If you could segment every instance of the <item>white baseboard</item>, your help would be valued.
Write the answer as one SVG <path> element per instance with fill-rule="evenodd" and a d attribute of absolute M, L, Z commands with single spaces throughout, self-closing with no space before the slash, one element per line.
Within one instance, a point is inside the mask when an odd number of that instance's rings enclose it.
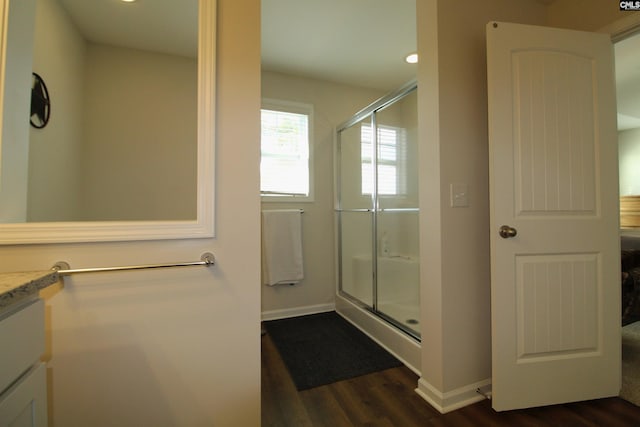
<path fill-rule="evenodd" d="M 323 304 L 308 306 L 290 308 L 277 310 L 263 311 L 260 318 L 264 321 L 281 319 L 286 318 L 320 313 L 324 312 L 335 311 L 335 303 Z"/>
<path fill-rule="evenodd" d="M 477 391 L 479 388 L 486 388 L 491 382 L 490 378 L 473 384 L 467 385 L 448 392 L 441 392 L 421 377 L 418 382 L 418 388 L 414 391 L 442 414 L 447 413 L 483 400 L 487 397 Z"/>

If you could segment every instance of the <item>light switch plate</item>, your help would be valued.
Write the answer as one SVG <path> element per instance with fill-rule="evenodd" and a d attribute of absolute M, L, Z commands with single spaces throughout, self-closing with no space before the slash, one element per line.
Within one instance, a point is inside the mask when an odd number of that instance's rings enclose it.
<path fill-rule="evenodd" d="M 450 184 L 450 195 L 451 207 L 469 207 L 468 188 L 468 184 Z"/>

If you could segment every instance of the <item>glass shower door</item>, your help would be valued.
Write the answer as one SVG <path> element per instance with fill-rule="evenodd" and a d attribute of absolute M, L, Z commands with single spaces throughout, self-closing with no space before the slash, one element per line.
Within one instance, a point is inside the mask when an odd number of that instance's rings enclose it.
<path fill-rule="evenodd" d="M 371 180 L 365 174 L 363 179 L 362 154 L 362 130 L 371 126 L 371 118 L 366 118 L 339 132 L 338 137 L 338 204 L 337 208 L 339 236 L 340 290 L 367 307 L 373 307 L 374 301 L 373 268 L 372 254 L 373 248 L 373 223 L 372 196 L 363 192 L 363 180 Z M 364 186 L 373 185 L 367 181 Z"/>
<path fill-rule="evenodd" d="M 377 132 L 377 207 L 376 211 L 377 285 L 375 308 L 382 315 L 389 318 L 400 327 L 419 337 L 420 333 L 419 263 L 418 214 L 418 170 L 417 129 L 417 88 L 406 95 L 375 114 L 375 121 Z"/>
<path fill-rule="evenodd" d="M 337 203 L 339 266 L 339 287 L 340 293 L 408 334 L 420 339 L 418 196 L 417 103 L 417 85 L 411 84 L 375 102 L 339 127 L 337 137 Z"/>

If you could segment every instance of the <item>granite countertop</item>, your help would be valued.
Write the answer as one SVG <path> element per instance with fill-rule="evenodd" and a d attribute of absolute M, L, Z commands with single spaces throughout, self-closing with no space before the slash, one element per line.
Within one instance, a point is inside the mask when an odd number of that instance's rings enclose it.
<path fill-rule="evenodd" d="M 44 271 L 19 272 L 11 273 L 0 273 L 0 310 L 9 306 L 25 298 L 38 293 L 38 291 L 58 282 L 59 276 L 57 272 L 52 270 Z"/>

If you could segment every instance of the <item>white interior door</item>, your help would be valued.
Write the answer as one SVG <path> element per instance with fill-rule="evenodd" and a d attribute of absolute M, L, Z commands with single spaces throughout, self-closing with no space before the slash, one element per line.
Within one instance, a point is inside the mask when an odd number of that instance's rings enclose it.
<path fill-rule="evenodd" d="M 492 296 L 492 389 L 494 410 L 502 410 L 538 406 L 618 395 L 620 387 L 620 299 L 617 143 L 612 43 L 607 35 L 504 23 L 489 23 L 487 27 L 490 164 Z M 507 226 L 502 237 L 499 232 L 502 225 Z"/>

